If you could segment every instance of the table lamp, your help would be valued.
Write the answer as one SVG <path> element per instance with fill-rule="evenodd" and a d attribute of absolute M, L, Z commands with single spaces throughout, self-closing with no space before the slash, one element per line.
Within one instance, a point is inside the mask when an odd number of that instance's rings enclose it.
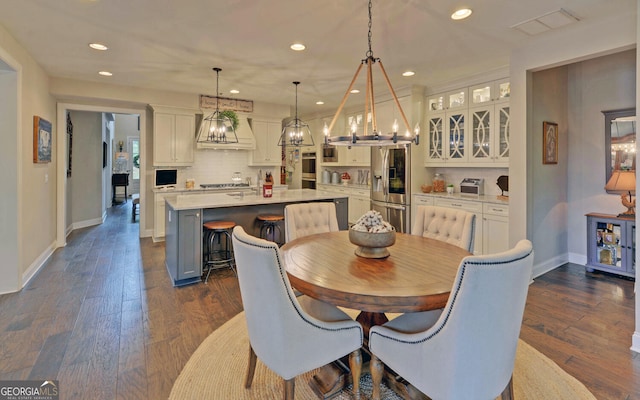
<path fill-rule="evenodd" d="M 629 218 L 635 218 L 635 200 L 632 199 L 632 194 L 635 195 L 636 180 L 635 171 L 629 170 L 614 170 L 610 178 L 605 187 L 605 190 L 610 193 L 621 194 L 621 198 L 622 204 L 628 209 L 625 212 L 618 214 L 618 217 Z"/>

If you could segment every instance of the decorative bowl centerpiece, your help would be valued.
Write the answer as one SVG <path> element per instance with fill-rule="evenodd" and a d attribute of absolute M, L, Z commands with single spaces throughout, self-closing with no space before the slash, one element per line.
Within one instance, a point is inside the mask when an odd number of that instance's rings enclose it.
<path fill-rule="evenodd" d="M 394 227 L 390 224 L 382 219 L 382 215 L 378 211 L 370 210 L 362 216 L 359 219 L 349 230 L 349 240 L 357 246 L 355 253 L 358 256 L 366 258 L 387 258 L 390 254 L 387 248 L 395 243 L 396 232 Z"/>

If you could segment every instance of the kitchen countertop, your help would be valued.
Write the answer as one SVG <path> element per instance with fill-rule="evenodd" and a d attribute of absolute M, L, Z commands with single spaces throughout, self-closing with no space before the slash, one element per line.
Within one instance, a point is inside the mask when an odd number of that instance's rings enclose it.
<path fill-rule="evenodd" d="M 289 189 L 291 190 L 274 191 L 272 197 L 264 197 L 253 192 L 239 191 L 223 193 L 198 192 L 190 193 L 182 193 L 166 197 L 166 202 L 173 210 L 206 209 L 245 206 L 282 203 L 290 203 L 323 200 L 328 200 L 341 197 L 335 193 L 318 190 L 308 189 Z"/>
<path fill-rule="evenodd" d="M 370 190 L 370 186 L 365 184 L 353 184 L 349 183 L 345 185 L 346 184 L 340 183 L 341 184 L 323 183 L 317 183 L 317 186 L 324 186 L 329 187 L 353 189 L 364 190 Z"/>
<path fill-rule="evenodd" d="M 209 193 L 224 193 L 236 191 L 246 191 L 256 190 L 257 187 L 255 185 L 249 187 L 245 186 L 234 188 L 202 188 L 198 186 L 192 189 L 188 189 L 184 187 L 162 188 L 153 188 L 152 191 L 154 193 L 168 193 L 166 194 L 179 193 L 181 194 L 186 193 L 192 193 L 196 194 Z M 274 191 L 279 190 L 286 190 L 288 186 L 286 185 L 274 185 L 273 188 Z"/>
<path fill-rule="evenodd" d="M 509 205 L 508 197 L 500 197 L 499 199 L 497 195 L 480 195 L 464 194 L 458 193 L 448 194 L 445 192 L 432 192 L 428 193 L 415 193 L 415 195 L 423 196 L 428 197 L 434 197 L 455 200 L 477 201 L 481 202 L 505 205 Z"/>

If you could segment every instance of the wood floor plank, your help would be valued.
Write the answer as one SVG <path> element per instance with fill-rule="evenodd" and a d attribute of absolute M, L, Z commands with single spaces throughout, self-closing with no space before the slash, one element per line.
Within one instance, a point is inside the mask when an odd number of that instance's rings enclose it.
<path fill-rule="evenodd" d="M 236 276 L 229 268 L 215 271 L 207 284 L 199 283 L 180 288 L 173 288 L 164 263 L 164 243 L 138 237 L 138 223 L 131 223 L 129 203 L 109 208 L 107 220 L 102 225 L 75 230 L 69 236 L 66 248 L 57 249 L 44 267 L 21 292 L 0 296 L 0 379 L 50 378 L 52 373 L 59 380 L 64 399 L 167 399 L 175 380 L 193 352 L 208 335 L 243 309 Z M 601 400 L 617 399 L 640 400 L 640 355 L 629 350 L 635 323 L 634 282 L 608 274 L 586 273 L 581 266 L 568 264 L 536 278 L 530 287 L 521 332 L 521 337 L 583 383 Z"/>
<path fill-rule="evenodd" d="M 30 373 L 28 379 L 35 380 L 51 380 L 58 375 L 59 370 L 62 363 L 71 332 L 63 332 L 48 337 L 45 342 L 35 363 L 33 368 Z"/>

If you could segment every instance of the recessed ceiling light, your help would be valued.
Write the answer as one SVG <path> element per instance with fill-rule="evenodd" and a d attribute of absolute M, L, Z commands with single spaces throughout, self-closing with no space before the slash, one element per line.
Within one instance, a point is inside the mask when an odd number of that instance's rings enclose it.
<path fill-rule="evenodd" d="M 357 89 L 353 89 L 350 91 L 351 92 L 349 93 L 356 94 L 361 92 Z"/>
<path fill-rule="evenodd" d="M 232 94 L 239 94 L 240 92 L 239 90 L 235 89 L 231 89 L 230 92 Z"/>
<path fill-rule="evenodd" d="M 462 8 L 457 10 L 451 15 L 451 19 L 456 20 L 460 20 L 464 19 L 468 17 L 472 14 L 472 10 L 467 8 Z"/>
<path fill-rule="evenodd" d="M 108 48 L 106 45 L 99 43 L 91 43 L 90 42 L 89 47 L 96 50 L 104 51 L 109 49 Z"/>
<path fill-rule="evenodd" d="M 99 75 L 106 76 L 112 76 L 113 74 L 111 72 L 107 71 L 102 71 L 98 72 Z"/>
<path fill-rule="evenodd" d="M 295 51 L 302 51 L 306 49 L 306 47 L 304 44 L 300 43 L 295 43 L 291 45 L 290 48 Z"/>
<path fill-rule="evenodd" d="M 402 76 L 407 77 L 414 76 L 415 74 L 415 72 L 413 71 L 406 71 L 402 73 Z"/>
<path fill-rule="evenodd" d="M 318 101 L 314 104 L 319 105 L 324 105 L 324 102 L 322 101 Z"/>

